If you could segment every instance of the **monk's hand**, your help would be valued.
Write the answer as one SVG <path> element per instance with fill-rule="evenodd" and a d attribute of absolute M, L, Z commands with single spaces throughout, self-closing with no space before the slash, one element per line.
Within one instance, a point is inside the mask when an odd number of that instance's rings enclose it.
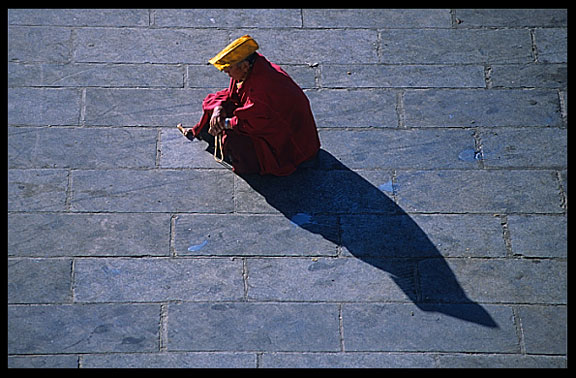
<path fill-rule="evenodd" d="M 208 132 L 211 135 L 216 136 L 220 134 L 225 128 L 225 112 L 221 106 L 216 106 L 213 110 L 211 118 L 209 124 L 210 126 Z"/>

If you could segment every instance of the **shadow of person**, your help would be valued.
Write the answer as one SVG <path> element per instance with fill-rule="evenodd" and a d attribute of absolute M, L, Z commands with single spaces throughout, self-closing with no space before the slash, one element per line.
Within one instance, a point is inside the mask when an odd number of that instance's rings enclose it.
<path fill-rule="evenodd" d="M 357 173 L 349 169 L 327 151 L 321 149 L 316 158 L 304 164 L 292 175 L 284 177 L 249 175 L 239 175 L 251 188 L 262 196 L 268 204 L 275 208 L 296 225 L 313 233 L 320 234 L 327 240 L 341 246 L 343 255 L 354 256 L 388 273 L 403 292 L 422 311 L 435 311 L 457 318 L 489 327 L 499 327 L 484 308 L 468 298 L 445 259 L 423 231 L 399 206 L 382 191 Z M 329 217 L 338 217 L 336 222 L 324 221 Z"/>

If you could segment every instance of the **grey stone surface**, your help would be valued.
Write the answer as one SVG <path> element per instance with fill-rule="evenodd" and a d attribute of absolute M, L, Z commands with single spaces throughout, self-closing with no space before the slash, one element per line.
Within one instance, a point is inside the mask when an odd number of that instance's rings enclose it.
<path fill-rule="evenodd" d="M 34 27 L 11 26 L 8 31 L 8 61 L 17 62 L 51 62 L 69 63 L 72 54 L 71 47 L 72 33 L 70 29 L 64 28 Z"/>
<path fill-rule="evenodd" d="M 8 356 L 8 368 L 69 368 L 78 368 L 78 357 L 74 355 L 47 355 L 45 356 Z"/>
<path fill-rule="evenodd" d="M 120 64 L 116 65 L 80 63 L 60 64 L 8 63 L 9 85 L 20 86 L 43 87 L 146 87 L 181 88 L 184 84 L 184 75 L 185 67 L 181 65 L 135 64 Z"/>
<path fill-rule="evenodd" d="M 8 24 L 13 25 L 43 25 L 66 26 L 116 26 L 120 27 L 131 26 L 149 26 L 149 15 L 148 10 L 142 9 L 10 9 L 8 12 Z"/>
<path fill-rule="evenodd" d="M 370 368 L 430 368 L 435 367 L 434 356 L 423 354 L 381 353 L 266 353 L 262 355 L 261 367 L 266 368 Z"/>
<path fill-rule="evenodd" d="M 387 169 L 395 168 L 399 169 L 462 168 L 477 168 L 477 161 L 470 162 L 460 156 L 463 150 L 474 149 L 475 143 L 472 130 L 446 129 L 404 129 L 400 130 L 387 128 L 379 130 L 374 129 L 357 131 L 349 130 L 321 130 L 322 142 L 336 155 L 343 164 L 352 169 Z"/>
<path fill-rule="evenodd" d="M 508 220 L 511 242 L 511 247 L 514 254 L 530 257 L 567 257 L 567 238 L 568 234 L 567 225 L 567 219 L 564 217 L 531 215 L 511 215 Z"/>
<path fill-rule="evenodd" d="M 496 167 L 514 167 L 518 168 L 529 167 L 562 167 L 567 165 L 567 130 L 555 128 L 523 128 L 519 129 L 507 128 L 496 130 L 488 130 L 479 134 L 482 141 L 483 159 L 484 165 L 489 168 Z M 548 143 L 541 143 L 544 139 Z"/>
<path fill-rule="evenodd" d="M 154 302 L 166 300 L 172 301 L 179 300 L 195 301 L 204 300 L 238 300 L 242 298 L 244 293 L 244 286 L 242 276 L 242 262 L 238 260 L 223 260 L 219 259 L 197 260 L 182 260 L 147 258 L 134 260 L 108 259 L 78 259 L 75 264 L 75 301 L 80 302 Z"/>
<path fill-rule="evenodd" d="M 404 98 L 405 122 L 408 127 L 466 127 L 485 126 L 489 127 L 500 126 L 560 126 L 562 122 L 557 91 L 550 90 L 512 90 L 508 89 L 495 91 L 475 90 L 466 90 L 417 90 L 405 93 Z"/>
<path fill-rule="evenodd" d="M 317 233 L 310 233 L 284 217 L 277 215 L 264 215 L 260 216 L 246 215 L 189 215 L 183 214 L 176 216 L 174 230 L 174 247 L 176 255 L 185 256 L 301 256 L 335 256 L 337 252 L 337 246 Z M 336 216 L 314 216 L 312 226 L 320 232 L 332 234 L 332 239 L 337 239 L 339 231 Z"/>
<path fill-rule="evenodd" d="M 80 89 L 62 88 L 8 88 L 8 123 L 14 125 L 52 126 L 53 125 L 79 125 L 81 118 L 81 101 L 82 95 Z"/>
<path fill-rule="evenodd" d="M 230 79 L 228 75 L 223 72 L 219 72 L 214 66 L 207 64 L 198 64 L 196 65 L 187 65 L 188 87 L 193 88 L 219 88 L 223 89 L 228 87 Z"/>
<path fill-rule="evenodd" d="M 439 312 L 448 312 L 456 315 L 474 311 L 474 304 L 459 304 L 429 305 L 423 310 L 412 304 L 344 304 L 342 310 L 343 326 L 345 330 L 345 348 L 349 351 L 371 351 L 380 350 L 391 351 L 482 352 L 490 351 L 504 353 L 516 353 L 520 351 L 513 322 L 513 316 L 511 308 L 504 306 L 483 306 L 499 326 L 490 328 L 471 322 L 466 322 Z"/>
<path fill-rule="evenodd" d="M 390 29 L 380 31 L 382 56 L 381 62 L 388 64 L 409 64 L 492 63 L 527 63 L 532 61 L 532 45 L 529 31 L 524 29 L 469 30 L 447 29 L 432 29 L 428 30 L 416 29 L 402 30 Z"/>
<path fill-rule="evenodd" d="M 428 9 L 426 10 L 416 9 L 308 9 L 302 9 L 302 16 L 305 27 L 328 28 L 350 27 L 357 28 L 444 28 L 450 27 L 451 23 L 450 12 L 448 9 Z"/>
<path fill-rule="evenodd" d="M 169 255 L 169 242 L 170 216 L 166 214 L 125 214 L 111 213 L 85 214 L 63 213 L 14 213 L 8 215 L 8 255 L 18 257 L 104 256 L 140 256 L 144 255 L 165 256 Z"/>
<path fill-rule="evenodd" d="M 308 64 L 306 65 L 285 65 L 282 67 L 284 71 L 288 73 L 291 78 L 303 89 L 312 88 L 316 87 L 317 77 L 316 79 L 318 69 L 317 66 Z"/>
<path fill-rule="evenodd" d="M 567 29 L 539 29 L 534 31 L 538 55 L 538 61 L 545 63 L 562 63 L 567 62 Z"/>
<path fill-rule="evenodd" d="M 440 88 L 446 87 L 483 88 L 485 84 L 484 67 L 480 65 L 377 65 L 373 64 L 365 65 L 327 65 L 322 67 L 322 83 L 323 87 L 345 88 L 366 87 L 417 88 L 433 87 Z"/>
<path fill-rule="evenodd" d="M 168 350 L 173 351 L 181 350 L 200 351 L 340 351 L 340 342 L 338 306 L 333 304 L 281 303 L 277 304 L 255 303 L 184 303 L 182 304 L 170 304 L 168 311 Z"/>
<path fill-rule="evenodd" d="M 87 368 L 141 368 L 145 366 L 148 368 L 233 368 L 256 368 L 256 356 L 251 353 L 239 353 L 233 352 L 229 353 L 195 352 L 183 352 L 169 353 L 164 352 L 152 354 L 150 353 L 126 354 L 119 353 L 109 354 L 92 354 L 82 356 L 82 367 Z"/>
<path fill-rule="evenodd" d="M 126 28 L 82 28 L 77 30 L 75 45 L 75 61 L 80 62 L 93 63 L 97 62 L 130 63 L 205 63 L 212 57 L 217 54 L 220 48 L 215 46 L 225 46 L 228 42 L 227 34 L 224 30 L 180 29 L 148 29 Z"/>
<path fill-rule="evenodd" d="M 456 27 L 467 28 L 496 27 L 544 27 L 567 26 L 567 13 L 562 9 L 454 9 L 454 15 L 460 22 Z"/>
<path fill-rule="evenodd" d="M 472 300 L 480 302 L 503 303 L 541 303 L 564 304 L 567 300 L 565 289 L 567 284 L 566 277 L 561 274 L 566 268 L 566 263 L 546 260 L 493 260 L 487 261 L 461 260 L 448 261 L 449 269 L 452 269 L 457 277 L 466 277 L 458 282 L 459 286 L 455 287 L 452 282 L 442 282 L 441 278 L 446 275 L 447 264 L 436 259 L 429 259 L 419 263 L 418 269 L 421 275 L 421 282 L 433 282 L 437 285 L 422 285 L 423 300 L 432 302 L 441 301 L 457 301 L 462 299 L 460 290 L 464 290 Z"/>
<path fill-rule="evenodd" d="M 159 27 L 182 27 L 215 28 L 256 27 L 263 28 L 278 27 L 302 27 L 301 12 L 299 9 L 183 9 L 159 9 L 154 11 L 154 24 Z"/>
<path fill-rule="evenodd" d="M 520 306 L 518 311 L 522 323 L 527 353 L 534 354 L 540 353 L 547 354 L 565 354 L 567 350 L 567 306 L 531 306 Z"/>
<path fill-rule="evenodd" d="M 66 206 L 66 195 L 68 183 L 68 172 L 61 169 L 8 169 L 8 211 L 34 211 L 65 210 Z"/>
<path fill-rule="evenodd" d="M 397 208 L 393 201 L 381 194 L 382 192 L 363 178 L 357 172 L 342 170 L 320 170 L 316 171 L 299 171 L 288 177 L 251 177 L 249 181 L 239 177 L 235 177 L 235 210 L 240 213 L 275 213 L 284 211 L 291 214 L 290 218 L 299 213 L 311 215 L 318 214 L 344 214 L 359 211 L 366 213 L 391 214 L 396 212 Z M 373 174 L 365 174 L 373 180 L 385 184 L 389 182 L 391 178 L 390 173 L 379 171 Z"/>
<path fill-rule="evenodd" d="M 159 152 L 159 166 L 162 168 L 196 168 L 219 169 L 225 168 L 215 161 L 212 154 L 207 152 L 208 143 L 197 139 L 191 141 L 186 138 L 183 138 L 181 132 L 176 128 L 162 129 L 160 133 Z"/>
<path fill-rule="evenodd" d="M 117 126 L 175 126 L 179 123 L 192 126 L 199 120 L 202 114 L 202 109 L 193 105 L 201 102 L 209 91 L 200 89 L 196 90 L 172 89 L 121 89 L 87 88 L 86 93 L 86 125 Z"/>
<path fill-rule="evenodd" d="M 445 368 L 509 368 L 567 368 L 567 363 L 566 358 L 555 356 L 547 356 L 521 355 L 517 354 L 511 355 L 477 355 L 462 354 L 458 355 L 438 355 L 438 367 Z"/>
<path fill-rule="evenodd" d="M 72 268 L 71 260 L 51 260 L 33 259 L 29 260 L 15 259 L 8 259 L 8 303 L 63 303 L 70 302 L 72 298 L 71 294 L 71 276 Z"/>
<path fill-rule="evenodd" d="M 429 212 L 494 213 L 505 212 L 546 213 L 563 213 L 561 197 L 558 187 L 557 177 L 553 171 L 539 170 L 517 170 L 513 171 L 487 170 L 469 171 L 465 172 L 457 170 L 445 170 L 441 171 L 408 171 L 400 173 L 397 178 L 398 196 L 399 205 L 408 211 Z"/>
<path fill-rule="evenodd" d="M 514 65 L 506 65 L 491 65 L 491 79 L 493 87 L 498 88 L 500 87 L 505 88 L 515 87 L 530 88 L 534 87 L 539 88 L 562 88 L 567 86 L 567 65 L 563 64 L 535 65 L 536 64 Z"/>
<path fill-rule="evenodd" d="M 156 350 L 158 346 L 158 322 L 160 315 L 160 306 L 148 304 L 74 304 L 70 305 L 39 305 L 29 306 L 21 305 L 8 307 L 8 326 L 11 331 L 8 338 L 8 353 L 13 354 L 95 353 L 110 352 L 143 352 Z"/>
<path fill-rule="evenodd" d="M 401 257 L 435 257 L 439 255 L 446 257 L 503 257 L 507 254 L 502 234 L 500 220 L 492 215 L 463 215 L 453 214 L 445 215 L 429 214 L 389 216 L 385 217 L 374 215 L 355 215 L 345 216 L 341 218 L 343 253 L 348 253 L 353 250 L 355 255 Z M 378 237 L 370 237 L 365 235 L 378 235 Z M 418 229 L 424 230 L 419 234 Z"/>
<path fill-rule="evenodd" d="M 355 90 L 308 90 L 306 93 L 310 101 L 312 110 L 318 127 L 397 127 L 398 123 L 397 113 L 395 109 L 396 97 L 395 93 L 391 91 L 373 89 Z"/>
<path fill-rule="evenodd" d="M 9 9 L 7 13 L 8 247 L 8 368 L 178 368 L 187 367 L 262 368 L 311 367 L 560 368 L 567 367 L 567 152 L 568 148 L 567 9 Z M 234 39 L 247 33 L 256 39 L 264 56 L 282 67 L 304 90 L 310 100 L 323 147 L 318 156 L 289 177 L 239 176 L 214 161 L 205 141 L 184 139 L 175 127 L 178 122 L 189 128 L 199 121 L 204 96 L 229 86 L 228 75 L 208 64 L 208 60 Z"/>
<path fill-rule="evenodd" d="M 313 64 L 321 62 L 342 64 L 357 63 L 378 63 L 378 34 L 376 30 L 370 29 L 286 29 L 280 28 L 271 33 L 265 29 L 243 29 L 242 33 L 250 35 L 257 40 L 260 47 L 260 51 L 274 62 L 281 64 L 300 64 L 304 63 Z M 241 36 L 239 32 L 234 38 Z M 214 55 L 220 50 L 216 49 Z"/>
<path fill-rule="evenodd" d="M 402 301 L 407 299 L 407 295 L 403 292 L 395 282 L 404 281 L 403 290 L 408 290 L 408 295 L 413 296 L 415 291 L 414 264 L 405 260 L 387 260 L 382 264 L 377 263 L 369 264 L 358 259 L 342 258 L 306 258 L 304 259 L 249 259 L 247 263 L 248 279 L 248 299 L 260 301 L 336 301 L 340 302 L 355 301 L 360 297 L 367 301 Z M 394 272 L 394 280 L 388 275 L 387 270 Z M 381 268 L 383 264 L 387 265 L 385 269 Z"/>
<path fill-rule="evenodd" d="M 164 212 L 188 211 L 211 212 L 231 212 L 234 208 L 232 195 L 233 185 L 232 172 L 218 170 L 210 171 L 175 170 L 116 170 L 80 170 L 72 172 L 71 209 L 77 211 Z M 220 193 L 219 198 L 208 197 L 203 193 L 199 186 L 205 186 L 206 190 L 212 187 L 218 187 Z M 198 194 L 194 195 L 189 192 L 190 188 L 195 188 Z"/>
<path fill-rule="evenodd" d="M 102 129 L 96 128 L 71 128 L 9 127 L 8 132 L 8 148 L 9 168 L 154 168 L 156 163 L 156 154 L 157 132 L 153 130 L 117 128 Z"/>

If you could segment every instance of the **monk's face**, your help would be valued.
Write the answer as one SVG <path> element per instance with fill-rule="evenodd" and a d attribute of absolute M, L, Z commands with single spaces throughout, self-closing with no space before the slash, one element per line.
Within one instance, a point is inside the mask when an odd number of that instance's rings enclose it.
<path fill-rule="evenodd" d="M 224 73 L 225 72 L 233 79 L 239 81 L 243 81 L 245 78 L 249 70 L 250 66 L 250 65 L 247 61 L 243 61 L 239 63 L 226 68 L 224 68 Z"/>

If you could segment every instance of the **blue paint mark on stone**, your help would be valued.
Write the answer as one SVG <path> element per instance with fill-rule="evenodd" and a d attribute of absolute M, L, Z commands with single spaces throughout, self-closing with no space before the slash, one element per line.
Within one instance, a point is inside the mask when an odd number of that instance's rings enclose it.
<path fill-rule="evenodd" d="M 394 193 L 394 189 L 393 185 L 392 180 L 378 186 L 378 189 L 381 191 L 390 193 Z"/>
<path fill-rule="evenodd" d="M 120 269 L 112 268 L 108 268 L 107 266 L 103 266 L 102 269 L 106 274 L 110 274 L 114 276 L 118 275 L 122 272 L 121 271 Z"/>
<path fill-rule="evenodd" d="M 202 243 L 194 245 L 190 245 L 188 248 L 188 251 L 191 252 L 195 252 L 200 250 L 207 245 L 208 241 L 209 240 L 204 240 Z"/>
<path fill-rule="evenodd" d="M 297 213 L 297 214 L 293 216 L 290 220 L 293 225 L 296 226 L 301 226 L 307 224 L 317 224 L 317 222 L 312 221 L 312 217 L 310 214 L 304 213 Z"/>
<path fill-rule="evenodd" d="M 463 150 L 459 153 L 458 158 L 463 161 L 468 162 L 472 162 L 483 159 L 482 158 L 482 153 L 472 148 L 471 148 Z"/>

